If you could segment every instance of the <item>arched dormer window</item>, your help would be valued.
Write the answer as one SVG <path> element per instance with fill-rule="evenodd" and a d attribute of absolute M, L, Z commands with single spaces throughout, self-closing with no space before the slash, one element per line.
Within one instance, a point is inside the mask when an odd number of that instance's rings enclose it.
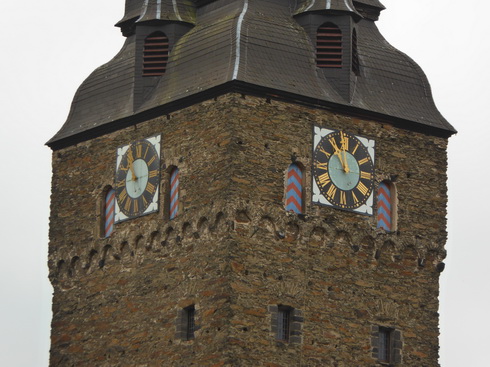
<path fill-rule="evenodd" d="M 304 192 L 303 183 L 303 169 L 296 163 L 292 163 L 288 168 L 287 174 L 286 189 L 286 211 L 292 211 L 298 214 L 303 214 L 304 210 L 303 203 L 304 203 L 303 196 L 303 190 Z"/>
<path fill-rule="evenodd" d="M 335 24 L 328 22 L 320 26 L 317 31 L 317 44 L 316 50 L 317 66 L 320 68 L 342 68 L 342 32 Z"/>
<path fill-rule="evenodd" d="M 143 61 L 143 76 L 160 76 L 164 74 L 166 70 L 169 52 L 169 38 L 162 32 L 155 32 L 146 37 L 144 42 Z"/>
<path fill-rule="evenodd" d="M 177 217 L 178 214 L 179 204 L 180 178 L 179 170 L 176 166 L 172 171 L 170 177 L 170 188 L 169 211 L 169 219 L 171 220 Z"/>
<path fill-rule="evenodd" d="M 104 200 L 103 223 L 103 233 L 105 238 L 110 237 L 114 230 L 114 224 L 115 202 L 115 191 L 112 187 L 108 187 Z"/>
<path fill-rule="evenodd" d="M 378 188 L 377 199 L 377 228 L 381 228 L 388 232 L 392 232 L 396 230 L 396 189 L 393 183 L 387 180 L 381 182 Z"/>

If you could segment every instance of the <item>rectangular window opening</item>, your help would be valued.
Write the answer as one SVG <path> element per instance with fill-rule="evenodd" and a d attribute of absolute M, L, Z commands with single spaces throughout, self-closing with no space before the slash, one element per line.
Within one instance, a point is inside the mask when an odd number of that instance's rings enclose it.
<path fill-rule="evenodd" d="M 277 340 L 287 342 L 289 342 L 290 336 L 291 317 L 292 311 L 291 307 L 283 306 L 278 306 L 277 329 Z"/>
<path fill-rule="evenodd" d="M 380 362 L 388 363 L 392 363 L 392 337 L 393 331 L 392 329 L 380 327 L 378 337 L 379 337 L 378 354 L 378 358 Z"/>
<path fill-rule="evenodd" d="M 190 306 L 184 309 L 185 314 L 186 330 L 186 340 L 190 340 L 194 339 L 195 325 L 195 308 L 194 306 Z"/>

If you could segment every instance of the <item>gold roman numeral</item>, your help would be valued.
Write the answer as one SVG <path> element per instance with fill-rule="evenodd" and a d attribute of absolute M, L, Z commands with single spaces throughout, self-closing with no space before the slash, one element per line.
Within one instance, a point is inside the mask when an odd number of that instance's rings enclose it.
<path fill-rule="evenodd" d="M 328 164 L 326 161 L 325 163 L 321 162 L 316 162 L 316 166 L 319 170 L 320 169 L 327 171 L 328 169 Z"/>
<path fill-rule="evenodd" d="M 366 196 L 369 191 L 369 189 L 361 182 L 360 181 L 357 187 L 357 189 L 361 192 L 363 196 Z"/>
<path fill-rule="evenodd" d="M 334 138 L 333 136 L 329 138 L 330 143 L 334 148 L 335 151 L 340 151 L 340 150 L 337 145 L 335 138 L 335 136 Z"/>
<path fill-rule="evenodd" d="M 368 162 L 369 160 L 369 158 L 365 157 L 367 158 L 364 158 L 358 162 L 360 164 L 358 165 L 362 165 Z"/>
<path fill-rule="evenodd" d="M 357 197 L 356 197 L 354 192 L 352 191 L 351 190 L 354 205 L 358 205 L 359 201 Z"/>
<path fill-rule="evenodd" d="M 139 210 L 138 200 L 135 200 L 133 201 L 134 205 L 134 211 L 136 212 L 140 211 Z"/>
<path fill-rule="evenodd" d="M 333 185 L 332 184 L 327 192 L 327 196 L 331 198 L 335 198 L 334 197 L 337 191 L 337 187 Z"/>
<path fill-rule="evenodd" d="M 326 172 L 320 176 L 319 177 L 319 181 L 322 187 L 323 187 L 330 183 L 331 181 L 330 177 L 328 172 Z"/>
<path fill-rule="evenodd" d="M 152 196 L 156 191 L 156 185 L 155 187 L 152 183 L 148 182 L 146 187 L 146 191 L 148 191 Z"/>
<path fill-rule="evenodd" d="M 354 156 L 356 152 L 359 147 L 359 143 L 358 142 L 352 153 Z"/>
<path fill-rule="evenodd" d="M 148 167 L 149 166 L 155 161 L 156 157 L 157 156 L 153 156 L 148 162 L 147 165 L 148 163 Z"/>
<path fill-rule="evenodd" d="M 367 172 L 361 171 L 360 176 L 363 179 L 371 180 L 372 176 L 373 175 L 369 172 Z"/>
<path fill-rule="evenodd" d="M 346 192 L 344 191 L 340 191 L 340 204 L 341 206 L 345 206 L 347 203 L 346 196 Z"/>
<path fill-rule="evenodd" d="M 127 193 L 126 188 L 124 188 L 119 195 L 119 199 L 121 203 L 123 203 L 127 197 L 128 194 Z"/>
<path fill-rule="evenodd" d="M 319 149 L 319 151 L 323 153 L 328 158 L 330 158 L 331 154 L 326 151 L 322 145 Z"/>
<path fill-rule="evenodd" d="M 134 162 L 134 158 L 133 153 L 131 149 L 128 149 L 127 156 L 128 164 L 130 165 Z"/>
<path fill-rule="evenodd" d="M 143 147 L 141 143 L 138 143 L 136 146 L 136 156 L 137 158 L 141 158 L 142 156 L 142 151 Z"/>
<path fill-rule="evenodd" d="M 347 151 L 348 151 L 349 143 L 349 139 L 342 131 L 341 133 L 341 140 L 342 150 Z"/>
<path fill-rule="evenodd" d="M 157 177 L 158 175 L 158 170 L 153 170 L 149 172 L 149 178 Z"/>
<path fill-rule="evenodd" d="M 125 202 L 124 207 L 125 211 L 129 212 L 131 207 L 131 202 L 133 201 L 129 198 L 127 198 L 127 200 Z"/>

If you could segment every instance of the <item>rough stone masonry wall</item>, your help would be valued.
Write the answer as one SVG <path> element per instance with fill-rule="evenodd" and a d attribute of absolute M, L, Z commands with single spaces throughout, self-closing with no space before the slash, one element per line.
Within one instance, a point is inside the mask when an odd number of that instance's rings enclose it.
<path fill-rule="evenodd" d="M 236 94 L 231 94 L 59 151 L 53 153 L 53 184 L 49 264 L 54 288 L 51 366 L 350 366 L 379 366 L 373 355 L 372 327 L 385 326 L 402 332 L 402 366 L 425 367 L 438 366 L 438 284 L 440 263 L 445 256 L 446 140 L 311 108 Z M 398 232 L 388 234 L 377 231 L 374 218 L 310 204 L 312 124 L 376 138 L 376 181 L 394 178 L 398 193 Z M 166 181 L 169 166 L 180 167 L 182 196 L 179 218 L 168 222 L 163 211 L 117 225 L 110 239 L 100 239 L 100 213 L 104 187 L 113 184 L 116 147 L 158 133 L 162 133 L 162 168 Z M 284 211 L 284 175 L 293 158 L 306 167 L 306 215 L 301 217 Z M 302 317 L 299 342 L 276 343 L 271 320 L 276 305 L 293 306 Z M 178 322 L 181 309 L 196 304 L 196 339 L 189 341 L 178 339 Z M 164 182 L 161 195 L 164 200 L 168 187 Z"/>

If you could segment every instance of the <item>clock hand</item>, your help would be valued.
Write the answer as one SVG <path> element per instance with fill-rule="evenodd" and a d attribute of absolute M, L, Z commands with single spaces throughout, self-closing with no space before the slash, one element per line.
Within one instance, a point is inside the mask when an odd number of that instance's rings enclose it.
<path fill-rule="evenodd" d="M 333 153 L 338 157 L 341 164 L 344 169 L 345 166 L 342 158 L 341 151 L 337 146 L 336 144 L 332 144 L 332 148 L 333 147 L 335 152 Z"/>
<path fill-rule="evenodd" d="M 346 148 L 347 146 L 347 138 L 341 130 L 341 139 L 342 151 L 344 154 L 344 160 L 342 164 L 343 166 L 344 172 L 349 173 L 350 171 L 347 160 Z"/>
<path fill-rule="evenodd" d="M 132 174 L 132 180 L 135 181 L 137 180 L 137 176 L 136 176 L 133 164 L 133 160 L 129 160 L 129 167 Z"/>
<path fill-rule="evenodd" d="M 349 173 L 350 171 L 347 159 L 347 154 L 345 150 L 343 150 L 344 156 L 344 165 L 343 163 L 344 172 Z"/>

